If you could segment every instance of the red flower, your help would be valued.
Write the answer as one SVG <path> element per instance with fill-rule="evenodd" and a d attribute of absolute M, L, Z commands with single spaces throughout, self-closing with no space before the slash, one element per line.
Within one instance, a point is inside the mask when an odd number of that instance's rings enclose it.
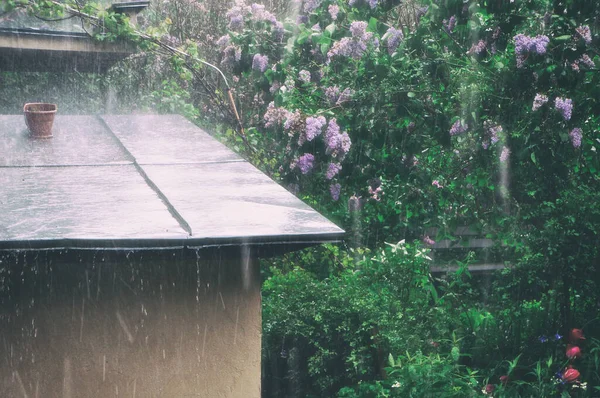
<path fill-rule="evenodd" d="M 496 387 L 492 384 L 487 384 L 485 387 L 485 392 L 486 394 L 490 394 L 494 392 L 495 388 Z"/>
<path fill-rule="evenodd" d="M 568 346 L 567 344 L 566 354 L 567 358 L 571 360 L 577 358 L 581 357 L 581 351 L 579 347 L 578 346 L 574 346 L 569 344 Z"/>
<path fill-rule="evenodd" d="M 504 376 L 500 376 L 500 379 L 499 377 L 501 383 L 504 384 L 504 385 L 508 383 L 509 379 L 508 375 L 502 375 Z"/>
<path fill-rule="evenodd" d="M 567 368 L 563 374 L 562 378 L 565 382 L 569 383 L 573 383 L 574 382 L 579 378 L 580 374 L 580 372 L 575 369 L 571 368 Z"/>
<path fill-rule="evenodd" d="M 572 329 L 569 336 L 570 336 L 570 342 L 574 344 L 578 343 L 579 340 L 585 340 L 585 338 L 581 329 L 579 329 L 573 328 L 575 329 Z"/>

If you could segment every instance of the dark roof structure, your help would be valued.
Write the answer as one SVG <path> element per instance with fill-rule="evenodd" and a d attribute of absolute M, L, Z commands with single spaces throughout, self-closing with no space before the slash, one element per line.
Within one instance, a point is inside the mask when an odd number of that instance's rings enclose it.
<path fill-rule="evenodd" d="M 124 42 L 102 43 L 96 41 L 90 36 L 89 27 L 87 29 L 79 18 L 67 18 L 60 20 L 50 20 L 37 18 L 28 14 L 22 9 L 17 9 L 0 16 L 0 71 L 59 72 L 103 73 L 114 64 L 132 54 L 135 49 L 133 45 Z M 118 3 L 114 5 L 113 10 L 127 13 L 133 20 L 136 13 L 148 6 L 149 2 L 145 1 L 138 1 L 129 3 Z"/>
<path fill-rule="evenodd" d="M 0 119 L 0 249 L 103 248 L 150 248 L 199 247 L 248 244 L 280 244 L 304 246 L 323 242 L 340 241 L 344 232 L 335 225 L 208 134 L 181 116 L 173 115 L 80 116 L 57 115 L 53 131 L 54 138 L 45 140 L 31 139 L 21 115 L 2 115 Z"/>

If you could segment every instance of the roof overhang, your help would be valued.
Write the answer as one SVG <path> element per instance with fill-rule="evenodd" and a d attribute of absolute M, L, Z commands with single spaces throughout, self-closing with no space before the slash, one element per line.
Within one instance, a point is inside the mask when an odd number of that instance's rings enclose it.
<path fill-rule="evenodd" d="M 102 43 L 95 41 L 86 33 L 54 31 L 24 28 L 0 28 L 0 71 L 60 72 L 103 73 L 114 64 L 132 54 L 135 48 L 132 44 L 123 42 L 107 43 Z"/>

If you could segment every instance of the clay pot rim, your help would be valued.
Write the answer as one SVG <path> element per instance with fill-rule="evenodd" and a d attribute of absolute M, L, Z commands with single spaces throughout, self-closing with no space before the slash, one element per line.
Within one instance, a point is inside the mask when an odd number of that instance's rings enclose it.
<path fill-rule="evenodd" d="M 53 103 L 35 102 L 33 103 L 28 103 L 24 104 L 23 111 L 23 112 L 28 113 L 45 114 L 56 113 L 57 111 L 57 104 Z M 51 110 L 44 111 L 32 110 L 28 109 L 28 107 L 33 106 L 35 105 L 49 105 L 53 107 L 55 109 Z"/>

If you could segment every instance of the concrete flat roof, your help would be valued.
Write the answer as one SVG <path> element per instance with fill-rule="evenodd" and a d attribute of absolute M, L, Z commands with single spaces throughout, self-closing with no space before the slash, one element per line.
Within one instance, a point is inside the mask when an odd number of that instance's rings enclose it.
<path fill-rule="evenodd" d="M 30 138 L 22 115 L 0 115 L 0 249 L 101 248 L 128 248 L 197 247 L 250 244 L 270 245 L 283 244 L 307 245 L 341 240 L 345 232 L 208 134 L 179 115 L 66 116 L 58 114 L 53 131 L 54 138 L 43 140 Z"/>

